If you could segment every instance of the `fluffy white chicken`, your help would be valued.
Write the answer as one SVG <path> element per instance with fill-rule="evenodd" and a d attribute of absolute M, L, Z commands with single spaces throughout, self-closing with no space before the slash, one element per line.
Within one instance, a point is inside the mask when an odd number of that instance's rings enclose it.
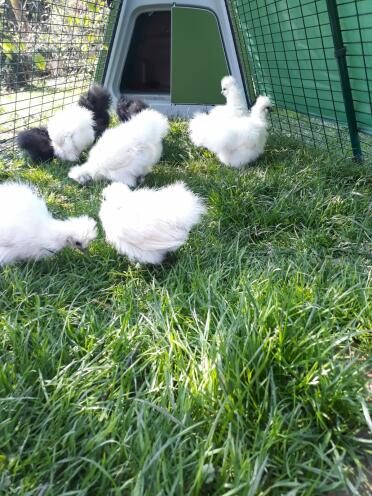
<path fill-rule="evenodd" d="M 121 123 L 117 127 L 106 130 L 95 146 L 91 149 L 86 163 L 82 165 L 71 168 L 68 176 L 82 185 L 90 180 L 106 179 L 121 182 L 132 187 L 137 184 L 137 179 L 146 175 L 160 159 L 163 149 L 162 140 L 167 134 L 169 127 L 168 119 L 162 114 L 152 109 L 145 109 L 131 118 L 128 122 Z"/>
<path fill-rule="evenodd" d="M 74 162 L 79 159 L 81 152 L 93 144 L 95 138 L 94 127 L 94 121 L 92 112 L 86 108 L 74 105 L 58 113 L 51 118 L 48 123 L 48 133 L 51 140 L 55 155 L 62 160 Z"/>
<path fill-rule="evenodd" d="M 77 248 L 82 250 L 87 248 L 89 244 L 97 235 L 96 222 L 91 218 L 84 216 L 62 220 L 54 219 L 49 212 L 43 199 L 34 192 L 31 187 L 25 184 L 8 182 L 0 185 L 0 266 L 20 260 L 25 260 L 29 259 L 38 260 L 42 258 L 51 256 L 66 246 Z"/>
<path fill-rule="evenodd" d="M 236 168 L 241 167 L 257 159 L 263 152 L 267 139 L 267 114 L 271 107 L 270 99 L 265 96 L 259 96 L 255 104 L 248 115 L 240 115 L 228 116 L 223 113 L 197 114 L 190 122 L 189 127 L 189 132 L 191 140 L 196 146 L 203 146 L 217 155 L 218 159 L 224 164 Z"/>
<path fill-rule="evenodd" d="M 155 264 L 161 263 L 168 252 L 174 251 L 181 247 L 186 241 L 190 230 L 198 222 L 206 209 L 201 199 L 190 191 L 181 181 L 160 189 L 152 189 L 144 188 L 131 191 L 128 186 L 121 183 L 114 183 L 106 187 L 103 191 L 103 199 L 99 214 L 106 235 L 106 239 L 120 254 L 127 255 L 130 260 L 142 263 Z"/>
<path fill-rule="evenodd" d="M 84 150 L 93 144 L 94 140 L 102 134 L 109 124 L 109 109 L 111 101 L 111 95 L 103 88 L 94 84 L 85 95 L 81 95 L 77 103 L 57 112 L 49 121 L 47 127 L 33 128 L 20 132 L 17 137 L 18 146 L 36 162 L 43 162 L 57 157 L 67 161 L 76 161 Z"/>

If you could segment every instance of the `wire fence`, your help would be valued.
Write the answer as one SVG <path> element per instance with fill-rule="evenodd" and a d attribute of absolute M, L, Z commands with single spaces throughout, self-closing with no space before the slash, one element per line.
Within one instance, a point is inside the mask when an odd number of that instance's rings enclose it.
<path fill-rule="evenodd" d="M 272 117 L 272 125 L 274 129 L 318 147 L 323 147 L 335 153 L 358 158 L 372 156 L 372 113 L 371 98 L 372 76 L 372 0 L 229 0 L 228 3 L 248 90 L 253 100 L 258 94 L 269 94 L 275 103 L 276 111 Z"/>
<path fill-rule="evenodd" d="M 3 0 L 0 4 L 0 152 L 4 155 L 13 149 L 15 137 L 19 130 L 38 125 L 60 108 L 77 100 L 80 94 L 88 88 L 95 76 L 98 60 L 103 66 L 108 49 L 111 25 L 105 30 L 109 16 L 109 2 L 101 0 Z M 113 2 L 116 7 L 118 2 Z"/>
<path fill-rule="evenodd" d="M 271 117 L 274 130 L 343 156 L 372 157 L 372 0 L 227 0 L 246 83 L 252 100 L 259 94 L 269 94 L 274 101 L 276 110 Z M 122 0 L 0 0 L 0 153 L 13 150 L 15 136 L 19 130 L 39 125 L 58 109 L 77 100 L 93 81 L 102 82 L 111 41 Z"/>

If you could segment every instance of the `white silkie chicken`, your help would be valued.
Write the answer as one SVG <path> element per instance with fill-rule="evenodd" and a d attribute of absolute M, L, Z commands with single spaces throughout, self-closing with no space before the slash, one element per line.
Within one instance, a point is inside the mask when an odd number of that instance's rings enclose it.
<path fill-rule="evenodd" d="M 83 150 L 91 146 L 96 138 L 98 138 L 109 125 L 109 109 L 111 101 L 111 95 L 103 88 L 94 84 L 85 95 L 81 95 L 78 102 L 58 112 L 48 120 L 47 127 L 33 128 L 20 132 L 17 137 L 17 144 L 34 162 L 43 162 L 57 157 L 63 160 L 75 162 L 79 158 Z"/>
<path fill-rule="evenodd" d="M 106 179 L 121 182 L 131 187 L 136 186 L 138 179 L 146 175 L 161 158 L 163 148 L 162 141 L 169 129 L 168 119 L 162 114 L 152 109 L 145 109 L 134 116 L 128 121 L 106 131 L 90 151 L 87 162 L 82 165 L 71 168 L 68 176 L 82 185 L 90 180 Z"/>
<path fill-rule="evenodd" d="M 240 98 L 236 96 L 236 89 L 234 85 L 229 85 L 226 89 L 227 105 L 215 108 L 208 114 L 198 114 L 190 121 L 189 130 L 191 141 L 197 146 L 203 146 L 217 155 L 218 159 L 226 165 L 237 168 L 241 167 L 257 159 L 263 152 L 267 139 L 267 114 L 271 107 L 270 98 L 260 95 L 249 113 L 242 107 Z"/>
<path fill-rule="evenodd" d="M 189 126 L 191 141 L 197 146 L 206 146 L 204 143 L 205 138 L 204 137 L 208 132 L 208 128 L 214 124 L 220 126 L 224 124 L 225 120 L 234 117 L 240 117 L 247 116 L 249 112 L 243 90 L 238 85 L 234 77 L 232 76 L 225 76 L 221 81 L 221 93 L 226 99 L 226 105 L 217 105 L 208 113 L 197 113 L 195 117 L 190 121 L 190 128 Z"/>
<path fill-rule="evenodd" d="M 29 185 L 17 183 L 8 182 L 0 185 L 0 266 L 20 260 L 38 260 L 45 257 L 49 257 L 67 246 L 83 250 L 87 248 L 89 244 L 97 236 L 96 222 L 91 218 L 84 216 L 62 220 L 54 219 L 48 210 L 44 200 L 35 193 Z"/>
<path fill-rule="evenodd" d="M 99 214 L 106 236 L 106 240 L 121 254 L 128 256 L 131 261 L 137 261 L 141 263 L 158 264 L 163 261 L 167 253 L 177 250 L 186 242 L 190 230 L 200 219 L 206 209 L 201 199 L 190 191 L 181 181 L 159 189 L 152 189 L 144 188 L 131 191 L 128 186 L 121 183 L 114 183 L 106 187 L 103 191 L 103 199 Z"/>

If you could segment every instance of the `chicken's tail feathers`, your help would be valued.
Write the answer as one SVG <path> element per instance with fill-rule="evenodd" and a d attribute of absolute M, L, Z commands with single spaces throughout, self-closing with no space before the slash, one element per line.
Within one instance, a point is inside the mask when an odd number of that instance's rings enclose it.
<path fill-rule="evenodd" d="M 92 111 L 95 122 L 95 133 L 96 137 L 99 137 L 109 125 L 109 110 L 111 103 L 111 96 L 109 92 L 104 88 L 98 85 L 94 85 L 88 90 L 87 94 L 81 95 L 78 102 L 78 105 Z"/>
<path fill-rule="evenodd" d="M 98 85 L 94 85 L 88 90 L 87 94 L 81 95 L 78 102 L 79 106 L 84 107 L 93 112 L 93 113 L 107 111 L 111 104 L 111 96 L 108 91 L 104 88 Z"/>
<path fill-rule="evenodd" d="M 45 127 L 38 128 L 34 128 L 22 131 L 18 134 L 16 140 L 18 147 L 30 156 L 33 161 L 38 162 L 42 162 L 53 159 L 55 155 L 49 134 Z"/>

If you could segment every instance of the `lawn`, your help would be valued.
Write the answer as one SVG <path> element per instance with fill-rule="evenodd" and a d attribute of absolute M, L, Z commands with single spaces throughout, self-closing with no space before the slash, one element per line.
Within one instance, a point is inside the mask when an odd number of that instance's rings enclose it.
<path fill-rule="evenodd" d="M 2 268 L 0 275 L 0 494 L 38 496 L 84 495 L 147 496 L 167 495 L 282 496 L 369 494 L 365 479 L 370 418 L 367 407 L 367 355 L 370 350 L 371 308 L 371 166 L 333 158 L 280 137 L 271 137 L 265 155 L 254 165 L 239 172 L 222 166 L 210 154 L 196 151 L 186 139 L 184 123 L 176 122 L 168 139 L 163 162 L 145 179 L 146 186 L 159 186 L 181 179 L 207 200 L 209 211 L 183 248 L 158 267 L 132 265 L 105 244 L 102 230 L 86 255 L 66 249 L 52 259 Z M 102 182 L 80 187 L 67 178 L 68 165 L 57 161 L 36 167 L 19 158 L 0 166 L 1 180 L 22 179 L 36 184 L 57 217 L 87 213 L 97 219 Z"/>

